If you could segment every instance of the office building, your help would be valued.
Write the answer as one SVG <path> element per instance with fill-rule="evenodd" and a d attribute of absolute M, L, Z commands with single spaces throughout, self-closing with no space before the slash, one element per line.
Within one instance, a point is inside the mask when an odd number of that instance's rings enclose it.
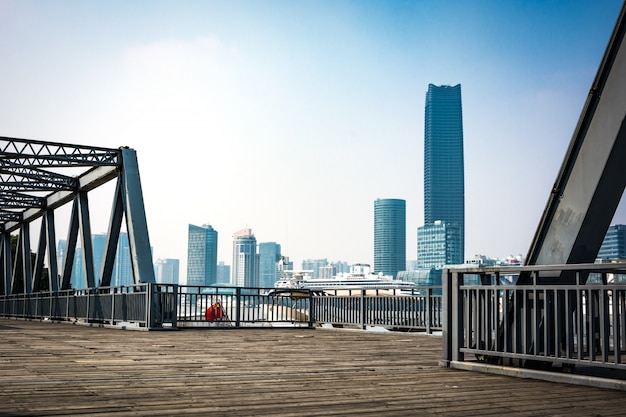
<path fill-rule="evenodd" d="M 229 284 L 230 282 L 231 270 L 230 265 L 225 265 L 223 261 L 219 261 L 217 267 L 217 283 L 220 284 Z"/>
<path fill-rule="evenodd" d="M 218 232 L 210 225 L 206 224 L 199 226 L 189 224 L 188 231 L 187 273 L 187 285 L 194 285 L 205 286 L 217 284 L 217 261 L 218 239 Z"/>
<path fill-rule="evenodd" d="M 606 234 L 598 254 L 597 258 L 601 260 L 622 260 L 626 259 L 626 225 L 619 224 L 609 226 Z"/>
<path fill-rule="evenodd" d="M 257 243 L 251 229 L 247 228 L 235 233 L 233 237 L 233 251 L 232 274 L 232 284 L 238 287 L 259 287 L 258 274 L 258 266 Z"/>
<path fill-rule="evenodd" d="M 418 228 L 418 234 L 417 238 L 418 244 L 418 250 L 417 269 L 441 269 L 446 265 L 459 264 L 458 260 L 461 255 L 460 238 L 460 228 L 455 224 L 451 224 L 441 221 L 436 221 Z"/>
<path fill-rule="evenodd" d="M 179 284 L 179 259 L 158 259 L 156 263 L 156 269 L 155 274 L 157 283 L 164 284 Z"/>
<path fill-rule="evenodd" d="M 458 228 L 458 232 L 446 234 L 450 237 L 459 241 L 447 245 L 453 252 L 445 256 L 451 264 L 462 264 L 464 260 L 465 239 L 464 176 L 463 128 L 462 117 L 461 85 L 449 86 L 436 86 L 430 83 L 426 94 L 425 117 L 424 164 L 424 222 L 426 226 L 433 225 L 435 221 L 440 221 L 448 228 Z"/>
<path fill-rule="evenodd" d="M 307 259 L 302 261 L 302 270 L 310 271 L 310 278 L 321 278 L 320 272 L 320 268 L 322 268 L 328 265 L 328 260 L 325 258 L 321 259 Z"/>
<path fill-rule="evenodd" d="M 113 274 L 111 281 L 111 286 L 126 286 L 135 284 L 134 280 L 131 262 L 131 258 L 128 234 L 125 232 L 120 232 L 115 259 Z"/>
<path fill-rule="evenodd" d="M 381 273 L 396 277 L 398 272 L 404 270 L 406 266 L 406 204 L 405 200 L 397 199 L 377 199 L 374 203 L 374 273 Z"/>
<path fill-rule="evenodd" d="M 279 278 L 278 273 L 278 264 L 281 259 L 281 245 L 274 242 L 261 242 L 259 245 L 259 286 L 265 288 L 274 287 L 275 282 Z"/>

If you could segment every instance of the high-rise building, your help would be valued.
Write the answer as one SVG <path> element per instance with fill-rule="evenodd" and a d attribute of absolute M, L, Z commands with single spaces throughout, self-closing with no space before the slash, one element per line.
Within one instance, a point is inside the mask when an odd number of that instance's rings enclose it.
<path fill-rule="evenodd" d="M 453 264 L 462 264 L 464 260 L 464 241 L 465 219 L 464 196 L 464 163 L 461 85 L 449 86 L 436 86 L 430 83 L 426 95 L 425 115 L 424 166 L 424 200 L 425 226 L 431 225 L 436 221 L 444 222 L 447 227 L 457 227 L 460 233 L 453 235 L 460 241 L 447 246 L 454 248 L 455 253 L 445 257 Z M 457 253 L 456 248 L 461 248 Z"/>
<path fill-rule="evenodd" d="M 313 278 L 321 278 L 320 272 L 320 268 L 324 267 L 324 266 L 328 265 L 328 260 L 325 258 L 321 259 L 307 259 L 302 261 L 302 269 L 307 271 L 311 271 L 310 276 Z"/>
<path fill-rule="evenodd" d="M 251 229 L 247 228 L 235 233 L 233 237 L 233 251 L 232 274 L 232 284 L 238 287 L 259 287 L 258 276 L 258 256 L 256 251 L 257 243 Z"/>
<path fill-rule="evenodd" d="M 114 269 L 111 284 L 113 286 L 121 286 L 132 285 L 134 284 L 134 280 L 132 268 L 128 234 L 125 232 L 120 232 L 114 264 Z"/>
<path fill-rule="evenodd" d="M 374 273 L 382 272 L 385 275 L 396 277 L 397 273 L 405 269 L 406 265 L 406 204 L 405 200 L 397 199 L 376 199 L 374 203 Z"/>
<path fill-rule="evenodd" d="M 281 259 L 281 245 L 274 242 L 261 242 L 259 245 L 259 286 L 265 288 L 273 287 L 278 277 L 278 264 Z"/>
<path fill-rule="evenodd" d="M 188 231 L 187 281 L 187 285 L 197 285 L 201 286 L 217 284 L 217 263 L 218 233 L 212 226 L 207 224 L 200 226 L 189 224 Z"/>
<path fill-rule="evenodd" d="M 418 228 L 418 260 L 417 258 L 418 269 L 442 269 L 445 265 L 458 264 L 458 259 L 461 255 L 460 238 L 460 230 L 458 226 L 454 224 L 450 224 L 438 220 L 434 222 Z"/>
<path fill-rule="evenodd" d="M 230 265 L 225 265 L 223 261 L 219 261 L 217 267 L 217 283 L 220 284 L 229 284 L 230 282 L 231 276 L 231 272 Z"/>
<path fill-rule="evenodd" d="M 94 261 L 94 273 L 96 284 L 98 286 L 101 279 L 102 266 L 107 238 L 107 234 L 102 233 L 98 234 L 93 234 L 92 237 L 93 263 Z"/>
<path fill-rule="evenodd" d="M 158 259 L 156 263 L 156 279 L 157 283 L 164 284 L 179 284 L 179 259 Z"/>
<path fill-rule="evenodd" d="M 620 224 L 611 225 L 608 229 L 601 247 L 597 256 L 598 259 L 607 260 L 622 260 L 626 259 L 626 225 Z"/>

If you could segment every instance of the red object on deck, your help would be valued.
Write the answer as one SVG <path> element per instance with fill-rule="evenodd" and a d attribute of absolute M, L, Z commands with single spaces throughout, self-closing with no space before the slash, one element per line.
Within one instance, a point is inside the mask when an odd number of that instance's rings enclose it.
<path fill-rule="evenodd" d="M 217 302 L 208 307 L 205 314 L 205 317 L 207 321 L 213 321 L 218 320 L 224 317 L 225 316 L 225 312 L 220 303 L 218 302 Z"/>

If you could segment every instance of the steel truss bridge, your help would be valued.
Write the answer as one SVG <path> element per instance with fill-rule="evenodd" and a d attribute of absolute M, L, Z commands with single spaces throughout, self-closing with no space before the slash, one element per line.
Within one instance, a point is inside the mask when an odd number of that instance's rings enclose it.
<path fill-rule="evenodd" d="M 0 137 L 0 294 L 7 296 L 17 293 L 37 293 L 44 286 L 54 293 L 70 289 L 70 279 L 74 262 L 75 250 L 79 241 L 82 248 L 85 288 L 91 288 L 110 285 L 117 246 L 123 219 L 126 219 L 134 283 L 154 283 L 155 280 L 136 152 L 126 147 L 116 149 L 14 138 Z M 95 271 L 92 244 L 88 192 L 110 181 L 116 181 L 101 271 Z M 55 209 L 71 203 L 65 255 L 60 265 L 57 261 L 55 222 Z M 31 222 L 41 219 L 38 245 L 35 251 L 31 250 Z M 11 248 L 11 234 L 17 234 L 17 245 L 13 254 Z M 30 253 L 36 254 L 34 264 Z M 47 257 L 47 269 L 43 268 Z"/>
<path fill-rule="evenodd" d="M 529 250 L 526 266 L 511 268 L 449 268 L 443 274 L 443 295 L 439 301 L 429 298 L 364 300 L 357 304 L 353 298 L 309 297 L 307 324 L 314 320 L 365 323 L 401 317 L 403 325 L 443 329 L 443 365 L 463 367 L 471 353 L 486 366 L 499 365 L 597 366 L 626 372 L 626 279 L 626 264 L 593 264 L 626 186 L 624 163 L 626 159 L 626 2 L 621 10 Z M 207 305 L 206 291 L 161 287 L 155 282 L 136 154 L 129 148 L 112 149 L 0 137 L 0 315 L 30 318 L 52 317 L 61 320 L 124 322 L 135 319 L 150 329 L 166 322 L 175 327 L 179 321 L 205 323 L 197 310 L 187 315 L 185 306 Z M 94 271 L 87 192 L 111 180 L 116 180 L 102 270 Z M 123 218 L 128 232 L 135 286 L 119 289 L 110 287 L 114 256 Z M 54 210 L 72 202 L 65 257 L 59 266 L 56 260 Z M 254 299 L 240 298 L 242 289 L 229 303 L 239 306 L 229 314 L 240 324 L 245 309 L 283 305 L 285 300 L 258 293 Z M 85 292 L 69 292 L 74 253 L 79 237 L 84 253 Z M 39 243 L 32 263 L 29 224 L 41 218 Z M 10 234 L 17 233 L 17 248 L 12 255 Z M 45 276 L 50 291 L 40 291 Z M 250 316 L 251 323 L 262 320 L 257 316 Z M 320 317 L 331 309 L 334 316 Z M 44 260 L 47 256 L 48 267 L 44 274 Z M 289 315 L 287 322 L 300 321 Z M 323 310 L 310 309 L 323 304 Z M 501 278 L 515 275 L 515 280 Z M 79 175 L 66 174 L 78 170 Z M 365 312 L 374 312 L 366 319 Z"/>

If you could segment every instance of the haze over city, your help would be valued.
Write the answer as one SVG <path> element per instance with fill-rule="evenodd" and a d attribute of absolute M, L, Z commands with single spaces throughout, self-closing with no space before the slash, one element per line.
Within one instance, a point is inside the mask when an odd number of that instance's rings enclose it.
<path fill-rule="evenodd" d="M 0 53 L 4 60 L 0 85 L 0 136 L 4 136 L 110 147 L 128 146 L 137 150 L 150 236 L 155 258 L 180 258 L 181 277 L 185 275 L 188 224 L 211 224 L 219 233 L 218 259 L 230 265 L 234 232 L 250 227 L 259 242 L 276 241 L 296 265 L 308 258 L 373 263 L 373 206 L 375 198 L 399 198 L 407 201 L 407 259 L 416 259 L 416 229 L 424 223 L 423 200 L 424 97 L 429 84 L 462 86 L 465 161 L 466 257 L 481 253 L 495 258 L 526 253 L 620 9 L 621 1 L 445 2 L 409 1 L 133 1 L 62 1 L 48 2 L 0 0 Z M 111 204 L 106 189 L 92 197 L 93 224 L 93 233 L 105 231 Z M 625 223 L 626 210 L 620 206 L 613 223 Z M 68 225 L 57 224 L 61 239 Z"/>

